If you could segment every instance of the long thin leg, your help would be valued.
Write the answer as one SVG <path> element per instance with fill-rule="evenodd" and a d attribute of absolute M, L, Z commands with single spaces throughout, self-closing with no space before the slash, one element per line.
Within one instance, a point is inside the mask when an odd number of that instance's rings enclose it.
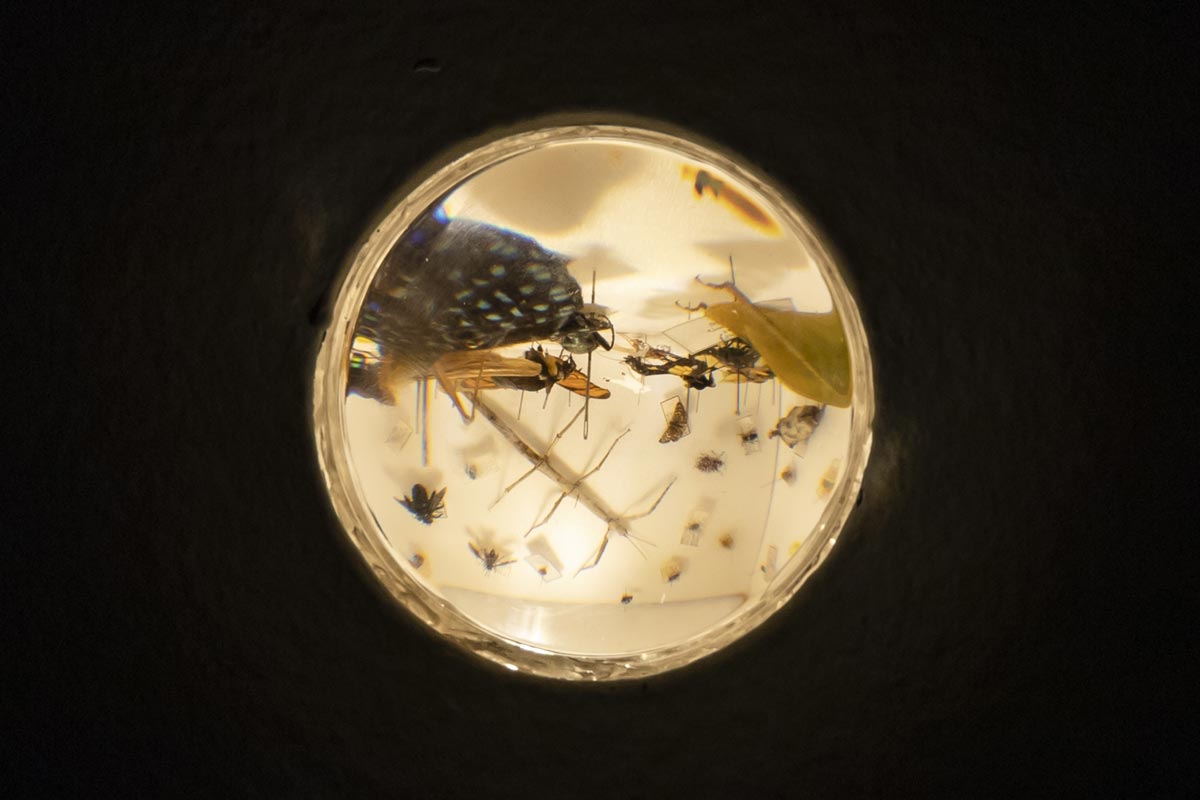
<path fill-rule="evenodd" d="M 582 408 L 555 436 L 542 455 L 538 458 L 530 469 L 506 487 L 498 499 L 488 507 L 493 507 L 519 484 L 535 471 L 537 471 L 549 456 L 550 452 L 557 443 L 573 425 L 583 412 Z"/>

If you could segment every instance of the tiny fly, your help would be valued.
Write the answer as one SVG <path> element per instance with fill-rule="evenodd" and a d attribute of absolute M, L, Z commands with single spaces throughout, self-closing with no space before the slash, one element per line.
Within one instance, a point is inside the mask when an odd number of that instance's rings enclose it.
<path fill-rule="evenodd" d="M 442 518 L 446 516 L 444 498 L 447 490 L 445 487 L 431 493 L 420 483 L 412 485 L 411 496 L 405 495 L 403 499 L 399 498 L 394 498 L 397 502 L 409 511 L 417 520 L 426 525 L 430 525 L 434 519 Z"/>

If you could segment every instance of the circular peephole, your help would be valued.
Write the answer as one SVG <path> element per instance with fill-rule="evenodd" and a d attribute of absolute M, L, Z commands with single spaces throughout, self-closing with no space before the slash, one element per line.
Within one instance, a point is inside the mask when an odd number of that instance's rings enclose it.
<path fill-rule="evenodd" d="M 854 504 L 870 446 L 873 400 L 869 354 L 858 311 L 829 251 L 800 210 L 765 179 L 712 147 L 652 129 L 588 125 L 537 129 L 491 142 L 444 166 L 394 206 L 358 249 L 342 280 L 316 368 L 314 411 L 319 454 L 335 509 L 357 548 L 391 596 L 447 638 L 508 668 L 553 677 L 597 680 L 640 677 L 685 665 L 726 645 L 758 625 L 792 595 L 830 549 Z"/>

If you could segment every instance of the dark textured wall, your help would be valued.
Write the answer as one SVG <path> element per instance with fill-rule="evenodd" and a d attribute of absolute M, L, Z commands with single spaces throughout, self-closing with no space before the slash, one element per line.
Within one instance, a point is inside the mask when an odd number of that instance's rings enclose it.
<path fill-rule="evenodd" d="M 1172 121 L 1195 113 L 1194 23 L 1142 7 L 1059 19 L 1008 11 L 842 10 L 839 3 L 711 6 L 681 14 L 664 3 L 625 7 L 596 2 L 538 11 L 489 3 L 383 4 L 374 9 L 232 7 L 224 10 L 50 8 L 4 12 L 6 284 L 24 339 L 8 361 L 10 491 L 5 502 L 6 642 L 6 793 L 465 796 L 590 793 L 613 797 L 946 795 L 1079 796 L 1183 793 L 1196 774 L 1185 755 L 1197 577 L 1180 532 L 1195 510 L 1187 472 L 1165 470 L 1164 450 L 1196 439 L 1178 415 L 1194 395 L 1180 349 L 1192 335 L 1166 321 L 1195 301 L 1190 270 L 1159 295 L 1171 244 L 1195 226 L 1182 212 L 1196 142 Z M 634 685 L 572 687 L 502 675 L 457 653 L 389 606 L 364 575 L 326 507 L 310 441 L 307 393 L 322 295 L 367 220 L 416 167 L 453 142 L 536 114 L 602 108 L 647 115 L 690 128 L 745 155 L 798 195 L 844 256 L 876 354 L 879 425 L 863 503 L 825 567 L 770 624 L 722 654 L 676 674 Z M 436 59 L 441 71 L 414 70 L 419 59 Z"/>

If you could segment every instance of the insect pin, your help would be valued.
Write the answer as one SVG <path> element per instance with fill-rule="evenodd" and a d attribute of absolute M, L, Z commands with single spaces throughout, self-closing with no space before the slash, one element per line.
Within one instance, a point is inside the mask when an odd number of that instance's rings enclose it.
<path fill-rule="evenodd" d="M 686 435 L 689 431 L 687 411 L 681 400 L 676 399 L 675 405 L 671 413 L 665 430 L 659 439 L 660 443 L 670 443 L 678 441 Z"/>
<path fill-rule="evenodd" d="M 485 571 L 492 572 L 499 568 L 516 562 L 517 559 L 507 555 L 503 555 L 494 547 L 486 547 L 473 541 L 469 541 L 468 546 L 473 555 L 483 564 Z"/>
<path fill-rule="evenodd" d="M 394 498 L 398 503 L 409 511 L 417 520 L 426 525 L 430 525 L 434 519 L 442 518 L 446 516 L 444 498 L 447 490 L 445 487 L 431 493 L 420 483 L 412 485 L 411 496 L 405 495 L 403 499 L 399 498 Z"/>
<path fill-rule="evenodd" d="M 592 373 L 592 354 L 598 346 L 607 351 L 611 350 L 615 343 L 615 329 L 609 319 L 595 303 L 596 285 L 596 272 L 592 273 L 591 302 L 569 318 L 551 338 L 562 345 L 564 349 L 573 354 L 587 354 L 585 381 L 587 386 L 591 386 L 590 380 Z M 587 439 L 589 427 L 589 412 L 591 393 L 584 393 L 584 414 L 583 437 Z M 605 329 L 611 333 L 607 341 L 601 334 Z"/>
<path fill-rule="evenodd" d="M 725 463 L 723 459 L 724 452 L 719 454 L 712 451 L 709 451 L 700 455 L 695 462 L 696 469 L 705 473 L 717 473 L 722 471 Z"/>

